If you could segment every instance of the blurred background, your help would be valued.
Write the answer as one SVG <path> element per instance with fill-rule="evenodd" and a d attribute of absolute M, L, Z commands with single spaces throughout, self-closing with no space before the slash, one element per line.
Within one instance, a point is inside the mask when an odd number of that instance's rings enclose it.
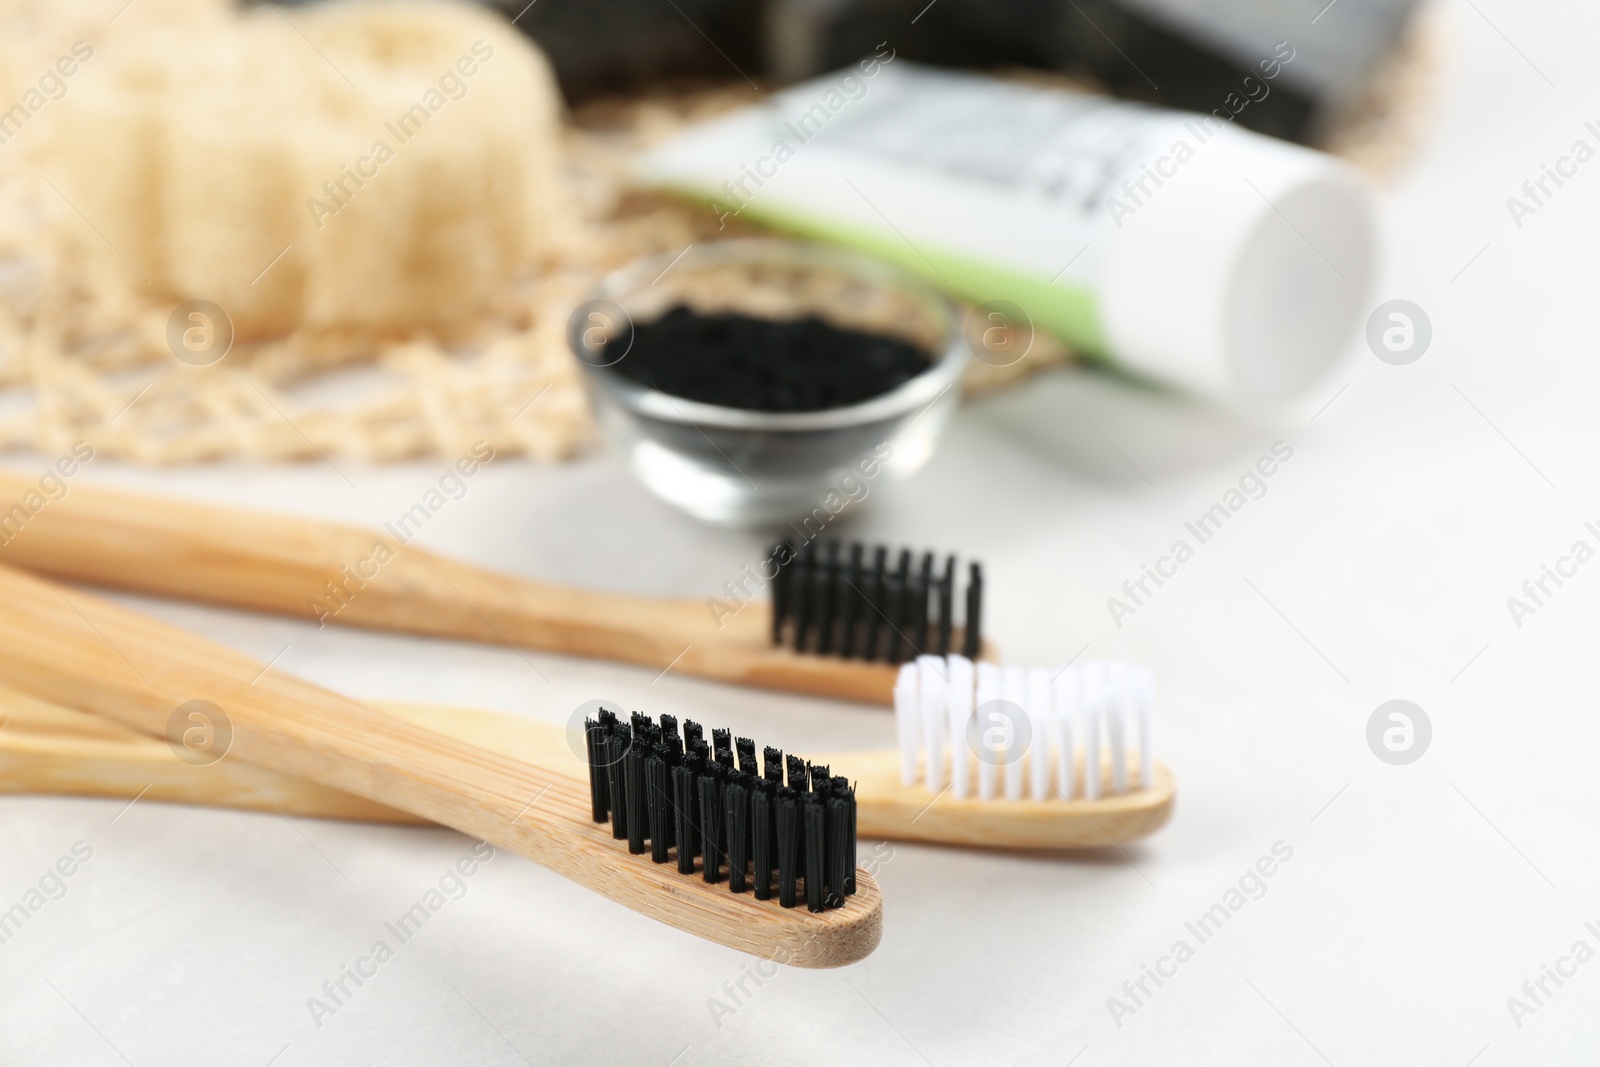
<path fill-rule="evenodd" d="M 841 536 L 954 551 L 987 564 L 986 632 L 1014 663 L 1124 656 L 1156 671 L 1162 756 L 1181 782 L 1173 823 L 1144 844 L 1066 856 L 895 844 L 877 874 L 889 904 L 879 952 L 840 973 L 784 972 L 729 1019 L 708 1008 L 750 960 L 651 923 L 526 862 L 499 863 L 339 1018 L 314 1026 L 305 1001 L 464 850 L 455 834 L 69 797 L 0 797 L 0 901 L 10 902 L 75 839 L 93 841 L 97 857 L 63 899 L 0 950 L 0 1059 L 58 1063 L 610 1062 L 719 1063 L 801 1048 L 894 1063 L 1588 1063 L 1600 1055 L 1596 976 L 1583 967 L 1524 1014 L 1507 1005 L 1592 932 L 1600 867 L 1590 849 L 1600 728 L 1587 710 L 1600 601 L 1587 570 L 1533 584 L 1600 538 L 1591 285 L 1600 15 L 1562 3 L 1161 0 L 642 2 L 228 4 L 195 0 L 0 1 L 0 445 L 7 469 L 31 479 L 85 442 L 82 482 L 375 527 L 406 513 L 481 441 L 495 458 L 429 521 L 419 545 L 504 572 L 600 590 L 706 600 L 766 551 L 773 530 L 708 525 L 640 481 L 618 439 L 601 430 L 569 327 L 601 280 L 642 260 L 796 228 L 647 176 L 642 163 L 704 128 L 878 55 L 1040 90 L 1205 116 L 1225 107 L 1259 159 L 1291 157 L 1358 187 L 1371 246 L 1347 264 L 1316 229 L 1317 210 L 1234 187 L 1300 258 L 1351 282 L 1316 375 L 1264 405 L 1198 386 L 1172 336 L 1219 346 L 1222 273 L 1190 269 L 1160 283 L 1190 305 L 1116 305 L 1142 362 L 1039 324 L 1023 359 L 990 359 L 968 331 L 961 394 L 924 466 L 841 519 Z M 560 723 L 584 700 L 697 715 L 803 751 L 893 747 L 891 718 L 868 706 L 725 687 L 664 671 L 112 594 L 114 598 L 358 699 L 436 700 Z M 1252 865 L 1282 842 L 1294 850 L 1267 890 L 1130 1017 L 1108 1006 Z M 912 204 L 863 189 L 915 247 L 896 261 L 954 299 L 962 323 L 992 298 L 1031 302 L 920 267 Z M 1398 698 L 1432 718 L 1425 751 L 1399 766 L 1368 742 L 1374 711 Z M 1072 244 L 1029 279 L 1110 304 L 1108 263 Z M 1126 591 L 1186 539 L 1195 551 L 1153 595 Z M 1167 112 L 1106 110 L 1105 143 Z M 1176 180 L 1131 220 L 1148 230 L 1184 197 Z M 1233 516 L 1202 544 L 1188 526 L 1221 502 Z M 1029 243 L 977 230 L 998 261 Z M 1262 490 L 1241 481 L 1268 456 L 1282 461 Z M 1094 234 L 1131 234 L 1096 202 Z M 1295 55 L 1256 93 L 1280 41 Z"/>
<path fill-rule="evenodd" d="M 143 0 L 109 16 L 96 4 L 7 5 L 0 68 L 8 87 L 0 139 L 0 341 L 0 446 L 59 451 L 92 430 L 100 453 L 157 465 L 223 458 L 396 460 L 491 442 L 499 453 L 558 460 L 591 447 L 595 436 L 564 336 L 568 316 L 606 271 L 699 242 L 760 233 L 774 220 L 720 214 L 701 196 L 677 197 L 638 173 L 640 156 L 705 120 L 868 58 L 974 69 L 1016 84 L 1075 89 L 1222 117 L 1235 126 L 1335 153 L 1382 183 L 1416 151 L 1437 82 L 1438 29 L 1410 3 L 1344 0 L 1324 15 L 1307 4 L 1089 3 L 844 2 L 515 4 L 498 9 L 451 4 L 267 4 L 236 8 L 216 0 Z M 1075 340 L 1048 328 L 1030 358 L 1003 369 L 975 361 L 967 388 L 999 386 L 1073 357 Z M 214 307 L 215 328 L 186 334 L 195 299 Z M 954 286 L 970 306 L 1000 292 Z M 910 229 L 917 270 L 928 235 Z M 1050 123 L 1026 136 L 1050 140 Z"/>

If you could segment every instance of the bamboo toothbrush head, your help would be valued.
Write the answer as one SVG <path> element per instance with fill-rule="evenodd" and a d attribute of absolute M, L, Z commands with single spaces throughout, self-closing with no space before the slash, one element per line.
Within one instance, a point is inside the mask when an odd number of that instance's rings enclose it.
<path fill-rule="evenodd" d="M 1094 661 L 1058 669 L 1002 667 L 957 656 L 923 656 L 900 667 L 895 689 L 898 773 L 883 756 L 859 765 L 862 795 L 872 797 L 872 832 L 884 833 L 877 819 L 892 821 L 902 837 L 992 844 L 998 836 L 1023 847 L 1079 847 L 1118 843 L 1150 834 L 1165 824 L 1175 803 L 1176 779 L 1154 759 L 1154 681 L 1148 670 L 1127 663 Z"/>

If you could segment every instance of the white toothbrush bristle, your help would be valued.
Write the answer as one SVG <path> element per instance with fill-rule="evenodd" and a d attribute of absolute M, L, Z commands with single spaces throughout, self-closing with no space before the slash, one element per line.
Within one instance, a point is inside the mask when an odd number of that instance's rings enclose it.
<path fill-rule="evenodd" d="M 1128 781 L 1126 740 L 1128 712 L 1131 699 L 1129 688 L 1131 677 L 1127 664 L 1116 663 L 1109 666 L 1105 701 L 1107 738 L 1111 759 L 1112 791 L 1116 795 L 1127 792 Z"/>
<path fill-rule="evenodd" d="M 1076 669 L 1070 666 L 1058 673 L 1052 684 L 1053 717 L 1058 768 L 1056 786 L 1058 799 L 1069 800 L 1075 795 L 1075 770 L 1076 758 L 1075 747 L 1077 731 L 1079 675 Z"/>
<path fill-rule="evenodd" d="M 996 764 L 993 758 L 983 750 L 985 733 L 989 729 L 990 723 L 980 720 L 974 724 L 978 740 L 976 755 L 978 768 L 978 797 L 983 800 L 994 800 L 996 789 Z M 992 664 L 979 662 L 976 666 L 976 700 L 975 717 L 977 709 L 983 709 L 1001 697 L 1001 680 L 999 668 Z"/>
<path fill-rule="evenodd" d="M 1052 713 L 1051 690 L 1051 671 L 1047 668 L 1030 668 L 1027 673 L 1027 712 L 1030 726 L 1029 745 L 1030 796 L 1036 801 L 1047 800 L 1049 792 L 1050 757 Z"/>
<path fill-rule="evenodd" d="M 1002 757 L 1005 765 L 1005 795 L 1007 800 L 1016 801 L 1022 798 L 1024 757 L 1021 747 L 1027 742 L 1023 735 L 1027 718 L 1027 673 L 1022 667 L 1003 667 L 1002 672 L 1002 699 L 1005 705 L 1003 726 L 999 724 L 996 732 L 1005 747 Z"/>
<path fill-rule="evenodd" d="M 947 675 L 949 682 L 947 693 L 948 725 L 947 734 L 951 756 L 952 782 L 952 795 L 959 800 L 966 799 L 970 793 L 970 769 L 968 727 L 974 708 L 974 665 L 971 660 L 959 655 L 950 655 L 947 660 Z"/>
<path fill-rule="evenodd" d="M 905 663 L 899 669 L 894 690 L 894 706 L 898 744 L 900 755 L 902 785 L 911 786 L 916 783 L 919 745 L 918 720 L 920 710 L 918 696 L 918 670 L 914 664 Z"/>
<path fill-rule="evenodd" d="M 948 689 L 944 659 L 938 656 L 924 655 L 916 659 L 918 672 L 920 730 L 923 741 L 924 782 L 931 793 L 938 793 L 943 787 L 944 762 L 943 743 L 946 733 Z"/>
<path fill-rule="evenodd" d="M 1084 759 L 1084 796 L 1086 800 L 1097 800 L 1101 793 L 1100 728 L 1103 697 L 1102 684 L 1102 664 L 1096 660 L 1085 664 L 1080 674 L 1080 700 L 1079 707 Z"/>
<path fill-rule="evenodd" d="M 1137 707 L 1139 738 L 1140 786 L 1143 790 L 1152 788 L 1154 783 L 1154 674 L 1148 668 L 1136 668 L 1134 690 Z"/>

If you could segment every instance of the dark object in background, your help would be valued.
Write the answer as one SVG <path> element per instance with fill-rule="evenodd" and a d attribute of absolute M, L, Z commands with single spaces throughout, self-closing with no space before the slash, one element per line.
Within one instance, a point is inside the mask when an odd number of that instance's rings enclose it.
<path fill-rule="evenodd" d="M 896 337 L 842 328 L 814 316 L 791 319 L 767 319 L 735 313 L 704 314 L 680 305 L 654 321 L 639 323 L 606 342 L 604 357 L 623 376 L 667 394 L 689 400 L 746 410 L 784 413 L 820 411 L 862 403 L 900 386 L 933 365 L 928 353 Z"/>
<path fill-rule="evenodd" d="M 1303 143 L 1314 142 L 1361 90 L 1379 61 L 1395 47 L 1419 0 L 1018 0 L 542 0 L 479 0 L 503 13 L 545 50 L 571 106 L 602 96 L 640 92 L 663 82 L 749 80 L 764 87 L 786 84 L 845 66 L 885 44 L 900 58 L 942 66 L 985 68 L 1018 66 L 1087 76 L 1119 96 L 1202 113 L 1225 107 L 1229 94 L 1250 95 L 1243 79 L 1261 76 L 1261 62 L 1282 59 L 1276 44 L 1285 40 L 1294 52 L 1264 97 L 1238 111 L 1237 122 L 1256 131 Z"/>
<path fill-rule="evenodd" d="M 567 104 L 575 106 L 597 97 L 640 92 L 658 84 L 679 81 L 723 81 L 762 77 L 763 61 L 761 45 L 762 3 L 736 0 L 474 0 L 499 12 L 538 44 L 549 59 Z M 242 6 L 308 6 L 326 0 L 241 0 Z"/>
<path fill-rule="evenodd" d="M 762 4 L 743 0 L 545 0 L 530 5 L 529 0 L 486 0 L 537 42 L 549 57 L 568 104 L 576 105 L 599 96 L 637 92 L 658 83 L 679 80 L 737 80 L 762 77 L 761 36 Z"/>
<path fill-rule="evenodd" d="M 887 42 L 899 58 L 939 65 L 981 67 L 1014 65 L 1088 76 L 1119 96 L 1202 113 L 1227 107 L 1226 101 L 1261 93 L 1262 62 L 1281 61 L 1286 53 L 1277 43 L 1286 41 L 1293 55 L 1266 87 L 1271 91 L 1238 110 L 1238 123 L 1259 132 L 1303 143 L 1314 141 L 1361 90 L 1379 60 L 1395 46 L 1418 0 L 1133 0 L 833 0 L 768 0 L 766 7 L 766 70 L 785 83 L 839 68 Z"/>

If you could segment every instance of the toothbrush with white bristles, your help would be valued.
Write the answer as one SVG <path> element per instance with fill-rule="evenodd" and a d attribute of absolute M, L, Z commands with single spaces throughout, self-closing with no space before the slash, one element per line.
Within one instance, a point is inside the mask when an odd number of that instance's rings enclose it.
<path fill-rule="evenodd" d="M 921 665 L 899 678 L 904 729 L 917 728 L 904 747 L 813 755 L 812 766 L 827 765 L 824 779 L 854 787 L 858 838 L 908 840 L 986 848 L 1054 850 L 1118 845 L 1151 835 L 1169 820 L 1176 801 L 1176 780 L 1166 765 L 1147 759 L 1152 692 L 1136 671 L 1124 695 L 1132 701 L 1125 736 L 1138 739 L 1125 754 L 1130 763 L 1127 793 L 1089 796 L 1084 763 L 1097 767 L 1096 782 L 1113 781 L 1110 751 L 1088 746 L 1099 757 L 1085 760 L 1080 744 L 1091 729 L 1081 710 L 1098 707 L 1083 691 L 1097 675 L 1093 667 L 1073 670 L 1074 686 L 1065 672 L 1045 670 L 1049 703 L 1040 703 L 1039 672 L 1029 671 L 1028 708 L 1045 720 L 1042 728 L 1029 724 L 1029 792 L 1015 803 L 996 800 L 998 758 L 981 749 L 987 743 L 1002 757 L 1011 750 L 1004 717 L 979 719 L 979 677 L 986 695 L 1000 693 L 1001 673 L 994 665 L 941 657 L 944 669 L 924 692 Z M 0 687 L 0 793 L 73 793 L 242 807 L 274 813 L 387 821 L 426 820 L 305 779 L 279 775 L 231 758 L 203 767 L 173 759 L 168 744 L 85 712 L 50 706 Z M 395 704 L 382 707 L 383 713 L 438 735 L 437 745 L 467 742 L 574 781 L 595 799 L 586 739 L 589 733 L 523 717 L 423 705 Z M 944 713 L 930 730 L 946 754 L 932 787 L 923 774 L 923 696 L 937 710 L 941 688 Z M 1040 747 L 1046 747 L 1054 774 L 1037 772 Z M 751 845 L 752 874 L 762 866 Z"/>
<path fill-rule="evenodd" d="M 1035 803 L 1093 801 L 1153 789 L 1156 779 L 1154 752 L 1154 680 L 1150 670 L 1124 661 L 1091 661 L 1058 669 L 1003 667 L 955 656 L 922 656 L 900 667 L 894 693 L 901 784 L 937 795 L 948 789 L 955 800 L 967 800 L 975 783 L 978 800 L 995 800 L 1001 774 L 1005 801 L 1015 803 L 1027 798 Z"/>

